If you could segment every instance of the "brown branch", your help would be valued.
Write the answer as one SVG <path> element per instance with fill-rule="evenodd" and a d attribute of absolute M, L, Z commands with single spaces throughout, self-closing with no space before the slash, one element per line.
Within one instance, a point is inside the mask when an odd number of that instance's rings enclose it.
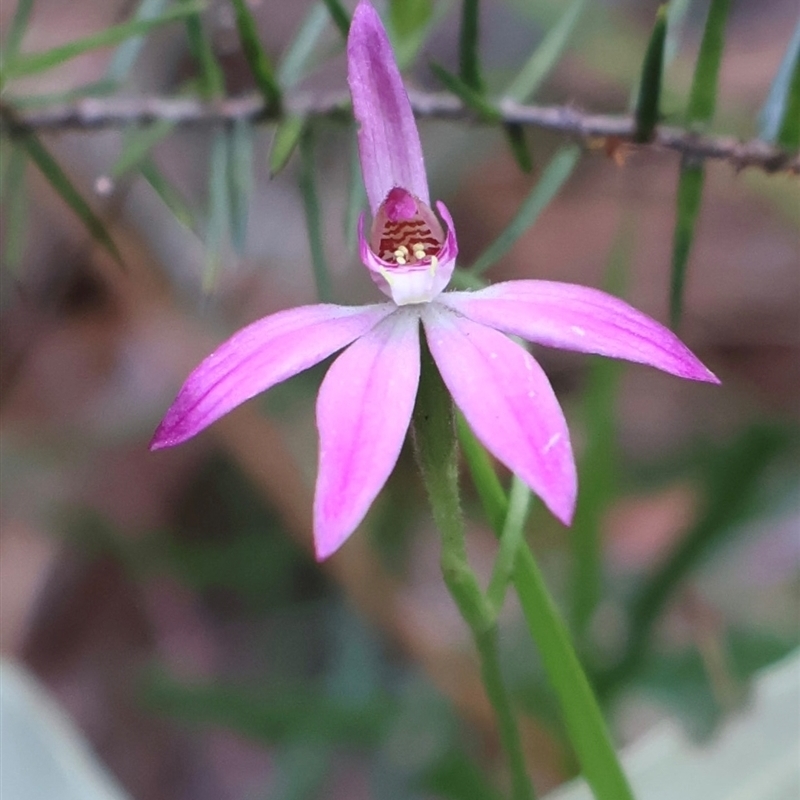
<path fill-rule="evenodd" d="M 210 102 L 193 99 L 153 97 L 125 98 L 87 98 L 39 109 L 18 110 L 7 102 L 0 104 L 0 129 L 14 137 L 30 132 L 56 132 L 68 130 L 92 130 L 151 124 L 160 121 L 169 121 L 181 126 L 218 125 L 244 119 L 260 122 L 277 121 L 279 116 L 265 108 L 260 96 L 256 94 Z M 733 137 L 698 134 L 678 127 L 658 126 L 649 145 L 678 152 L 690 160 L 716 159 L 726 161 L 736 168 L 754 167 L 769 172 L 787 172 L 800 175 L 800 153 L 790 153 L 760 140 L 743 142 Z M 508 100 L 500 100 L 497 106 L 506 122 L 556 132 L 581 140 L 590 145 L 596 141 L 632 144 L 635 124 L 632 116 L 588 114 L 570 106 L 521 105 Z M 435 93 L 410 92 L 411 103 L 418 118 L 479 121 L 474 113 L 452 95 Z M 349 97 L 342 92 L 318 96 L 297 95 L 287 103 L 287 113 L 308 117 L 349 118 Z"/>

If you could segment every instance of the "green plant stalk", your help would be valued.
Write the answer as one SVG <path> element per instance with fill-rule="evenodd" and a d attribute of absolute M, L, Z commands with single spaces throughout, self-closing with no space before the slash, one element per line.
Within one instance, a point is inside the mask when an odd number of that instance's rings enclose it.
<path fill-rule="evenodd" d="M 480 73 L 478 44 L 479 28 L 479 0 L 462 0 L 462 13 L 459 44 L 459 76 L 463 82 L 476 92 L 482 93 L 484 89 Z"/>
<path fill-rule="evenodd" d="M 633 800 L 632 792 L 617 756 L 595 695 L 572 645 L 566 625 L 547 589 L 543 576 L 529 548 L 525 544 L 518 552 L 513 580 L 529 630 L 540 652 L 544 668 L 559 700 L 569 736 L 586 779 L 598 800 Z M 500 537 L 508 509 L 508 501 L 491 463 L 491 459 L 467 425 L 461 420 L 459 430 L 462 448 L 486 514 L 496 534 Z"/>
<path fill-rule="evenodd" d="M 429 353 L 424 346 L 420 386 L 414 413 L 414 442 L 418 460 L 442 542 L 441 563 L 443 578 L 452 597 L 471 632 L 479 654 L 482 677 L 487 694 L 496 716 L 501 740 L 510 767 L 513 800 L 532 800 L 534 793 L 527 774 L 522 746 L 510 699 L 501 674 L 496 616 L 490 603 L 484 595 L 467 559 L 458 490 L 458 456 L 452 402 Z"/>

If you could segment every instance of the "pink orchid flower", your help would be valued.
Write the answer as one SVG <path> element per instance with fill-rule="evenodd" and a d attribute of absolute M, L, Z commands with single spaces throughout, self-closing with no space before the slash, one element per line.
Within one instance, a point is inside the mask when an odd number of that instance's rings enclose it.
<path fill-rule="evenodd" d="M 436 204 L 445 228 L 431 209 L 422 151 L 413 113 L 380 18 L 368 2 L 362 0 L 354 13 L 347 46 L 348 70 L 363 174 L 373 221 L 367 237 L 363 217 L 359 226 L 360 258 L 390 302 L 360 307 L 320 304 L 281 311 L 252 323 L 224 343 L 191 373 L 154 435 L 151 449 L 173 446 L 188 439 L 243 402 L 345 348 L 331 366 L 320 387 L 316 408 L 320 443 L 314 510 L 314 540 L 319 561 L 335 552 L 361 522 L 396 464 L 412 415 L 420 373 L 420 322 L 442 379 L 481 443 L 535 492 L 561 522 L 570 524 L 575 507 L 577 486 L 576 468 L 565 418 L 549 382 L 536 360 L 506 333 L 538 344 L 641 362 L 686 379 L 719 382 L 672 332 L 617 298 L 591 288 L 542 280 L 519 280 L 496 284 L 476 292 L 444 292 L 454 269 L 458 246 L 451 217 L 443 203 Z"/>

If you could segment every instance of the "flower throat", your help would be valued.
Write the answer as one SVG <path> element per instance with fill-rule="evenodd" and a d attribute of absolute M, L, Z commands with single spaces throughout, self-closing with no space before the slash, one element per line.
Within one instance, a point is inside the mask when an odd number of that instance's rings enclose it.
<path fill-rule="evenodd" d="M 373 226 L 371 241 L 372 249 L 380 259 L 390 265 L 405 266 L 427 265 L 435 262 L 444 241 L 444 232 L 430 208 L 420 200 L 402 188 L 394 187 L 389 193 L 378 211 Z"/>

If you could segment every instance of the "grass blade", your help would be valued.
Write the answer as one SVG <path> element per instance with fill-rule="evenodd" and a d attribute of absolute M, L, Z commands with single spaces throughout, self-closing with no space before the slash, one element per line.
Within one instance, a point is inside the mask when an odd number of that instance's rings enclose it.
<path fill-rule="evenodd" d="M 167 179 L 151 159 L 147 158 L 139 167 L 141 176 L 148 182 L 159 197 L 180 224 L 190 230 L 194 230 L 196 226 L 194 214 L 186 200 L 181 194 Z"/>
<path fill-rule="evenodd" d="M 200 95 L 207 100 L 223 93 L 225 83 L 223 73 L 216 58 L 210 41 L 204 32 L 200 12 L 196 10 L 188 16 L 185 23 L 190 50 L 200 70 Z M 192 0 L 177 0 L 184 7 L 192 4 Z"/>
<path fill-rule="evenodd" d="M 681 167 L 677 195 L 676 223 L 673 240 L 670 298 L 670 320 L 672 328 L 677 328 L 682 315 L 686 270 L 694 236 L 695 226 L 701 203 L 705 172 L 703 164 L 692 164 L 684 163 Z"/>
<path fill-rule="evenodd" d="M 242 255 L 245 249 L 250 200 L 253 188 L 253 128 L 247 120 L 237 120 L 230 128 L 227 135 L 228 153 L 227 175 L 228 181 L 231 241 L 238 255 Z"/>
<path fill-rule="evenodd" d="M 656 125 L 659 119 L 665 44 L 667 31 L 667 5 L 662 5 L 658 10 L 654 27 L 646 51 L 641 74 L 638 97 L 635 110 L 635 125 L 634 142 L 645 143 L 652 139 Z"/>
<path fill-rule="evenodd" d="M 479 52 L 479 0 L 462 0 L 462 12 L 459 43 L 459 76 L 464 83 L 476 92 L 482 93 L 484 89 L 480 73 Z"/>
<path fill-rule="evenodd" d="M 24 35 L 27 30 L 33 5 L 33 0 L 18 0 L 18 4 L 11 22 L 11 26 L 3 46 L 3 61 L 10 63 L 16 58 Z"/>
<path fill-rule="evenodd" d="M 766 101 L 761 113 L 761 125 L 760 136 L 766 141 L 779 142 L 779 133 L 790 117 L 792 100 L 797 103 L 800 96 L 800 88 L 796 83 L 800 66 L 800 17 L 772 84 Z M 800 119 L 800 109 L 794 108 L 794 119 Z M 789 149 L 796 149 L 799 145 L 793 146 L 781 143 Z"/>
<path fill-rule="evenodd" d="M 718 78 L 725 38 L 725 27 L 730 6 L 730 0 L 711 0 L 694 74 L 687 112 L 687 121 L 690 125 L 696 123 L 705 124 L 711 121 L 715 113 Z"/>
<path fill-rule="evenodd" d="M 268 108 L 273 109 L 279 109 L 281 104 L 281 93 L 269 58 L 261 44 L 256 22 L 245 0 L 232 0 L 234 8 L 237 28 L 239 33 L 243 53 L 255 80 L 257 88 L 261 93 Z"/>
<path fill-rule="evenodd" d="M 307 65 L 317 49 L 319 39 L 327 26 L 330 15 L 324 6 L 316 2 L 306 16 L 296 36 L 292 42 L 283 58 L 278 71 L 278 82 L 285 90 L 296 84 L 302 77 Z"/>
<path fill-rule="evenodd" d="M 330 277 L 324 250 L 320 207 L 315 178 L 314 155 L 314 140 L 313 131 L 309 125 L 300 137 L 299 146 L 301 159 L 300 186 L 306 218 L 313 272 L 317 288 L 318 298 L 321 302 L 331 301 L 332 294 Z"/>
<path fill-rule="evenodd" d="M 106 73 L 106 79 L 115 84 L 120 83 L 125 80 L 136 61 L 145 42 L 144 36 L 138 36 L 130 39 L 122 43 L 118 48 L 113 57 L 110 65 Z M 144 20 L 157 18 L 162 12 L 168 0 L 142 0 L 135 14 L 133 19 Z"/>
<path fill-rule="evenodd" d="M 538 648 L 549 680 L 558 698 L 568 733 L 584 775 L 598 800 L 633 800 L 633 796 L 615 751 L 596 698 L 570 640 L 566 625 L 548 590 L 542 574 L 528 546 L 524 543 L 519 550 L 513 576 L 514 583 L 530 633 Z M 472 478 L 491 524 L 497 535 L 501 534 L 508 510 L 508 501 L 498 479 L 489 456 L 466 424 L 459 418 L 459 437 Z"/>
<path fill-rule="evenodd" d="M 270 176 L 274 177 L 285 167 L 298 144 L 304 128 L 305 122 L 302 117 L 291 115 L 284 117 L 277 125 L 269 157 Z"/>
<path fill-rule="evenodd" d="M 208 198 L 209 207 L 206 228 L 206 261 L 203 279 L 203 290 L 209 294 L 214 288 L 219 272 L 229 219 L 228 152 L 228 131 L 222 130 L 216 134 L 212 143 L 210 163 Z"/>
<path fill-rule="evenodd" d="M 513 156 L 517 164 L 524 173 L 530 173 L 533 169 L 533 162 L 527 144 L 524 126 L 514 123 L 504 124 L 503 128 Z"/>
<path fill-rule="evenodd" d="M 41 172 L 56 192 L 81 220 L 93 238 L 122 266 L 122 258 L 102 221 L 95 213 L 54 158 L 36 136 L 27 135 L 19 138 L 20 146 L 24 148 L 31 160 Z"/>
<path fill-rule="evenodd" d="M 528 101 L 536 92 L 558 62 L 586 5 L 586 0 L 574 0 L 536 48 L 517 76 L 504 92 L 504 96 L 521 103 Z"/>
<path fill-rule="evenodd" d="M 336 26 L 339 30 L 344 40 L 348 38 L 350 23 L 350 16 L 339 0 L 323 0 L 330 16 Z"/>
<path fill-rule="evenodd" d="M 547 206 L 567 180 L 580 159 L 581 151 L 577 145 L 570 144 L 561 148 L 551 160 L 531 192 L 523 202 L 515 217 L 508 226 L 477 260 L 468 272 L 473 276 L 482 274 L 507 253 L 525 231 L 534 224 L 539 215 Z"/>
<path fill-rule="evenodd" d="M 4 65 L 4 78 L 15 78 L 52 69 L 77 56 L 95 49 L 114 46 L 134 37 L 143 35 L 154 29 L 197 13 L 205 7 L 205 3 L 194 0 L 189 0 L 181 6 L 170 9 L 160 16 L 150 19 L 138 19 L 112 26 L 97 33 L 44 52 L 19 55 L 12 61 Z"/>

